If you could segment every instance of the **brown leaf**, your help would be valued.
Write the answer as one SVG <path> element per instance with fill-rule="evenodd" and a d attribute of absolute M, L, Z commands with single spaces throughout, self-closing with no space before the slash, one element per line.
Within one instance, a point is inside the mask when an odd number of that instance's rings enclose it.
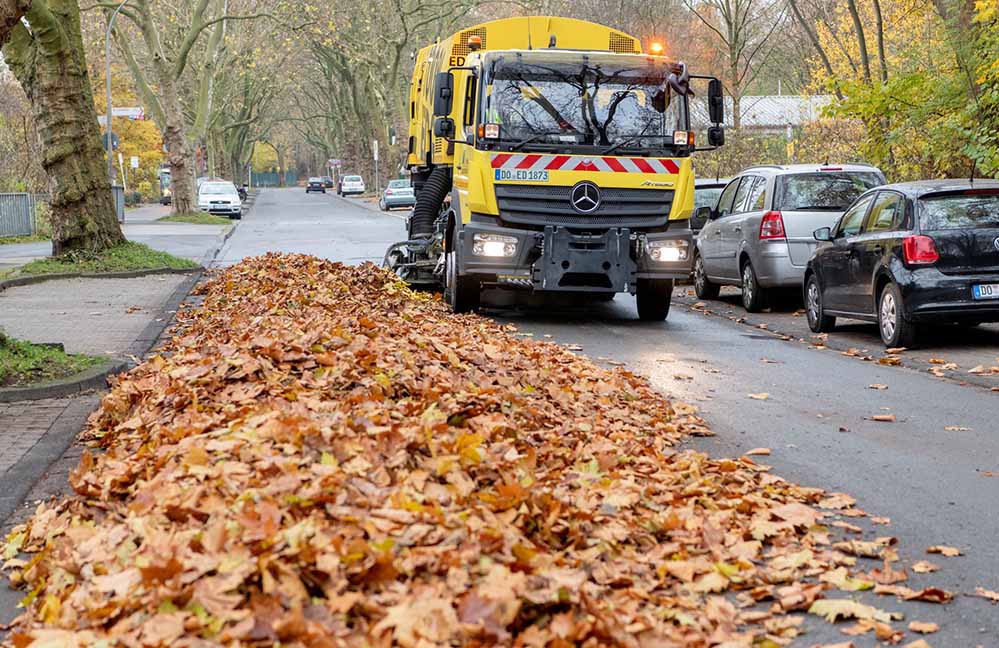
<path fill-rule="evenodd" d="M 939 630 L 939 625 L 935 623 L 929 622 L 912 621 L 908 625 L 909 630 L 923 634 L 928 634 L 936 632 Z"/>
<path fill-rule="evenodd" d="M 943 545 L 935 545 L 927 548 L 927 553 L 934 554 L 941 554 L 947 557 L 954 557 L 962 555 L 961 550 L 957 548 Z"/>
<path fill-rule="evenodd" d="M 982 587 L 978 586 L 975 590 L 975 595 L 980 597 L 985 598 L 995 603 L 999 603 L 999 592 L 994 591 L 986 589 Z"/>

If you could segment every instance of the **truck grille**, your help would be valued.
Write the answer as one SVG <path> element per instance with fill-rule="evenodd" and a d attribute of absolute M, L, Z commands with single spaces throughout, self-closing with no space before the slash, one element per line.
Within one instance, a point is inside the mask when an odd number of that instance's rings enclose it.
<path fill-rule="evenodd" d="M 501 221 L 520 224 L 600 227 L 649 227 L 665 224 L 672 206 L 673 194 L 672 190 L 601 188 L 601 205 L 591 214 L 580 214 L 573 209 L 570 203 L 571 186 L 496 185 L 496 193 Z"/>

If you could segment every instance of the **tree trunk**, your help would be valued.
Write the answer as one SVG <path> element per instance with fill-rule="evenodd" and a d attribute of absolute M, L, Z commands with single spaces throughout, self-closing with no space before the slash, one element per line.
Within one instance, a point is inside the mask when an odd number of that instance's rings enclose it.
<path fill-rule="evenodd" d="M 279 182 L 279 187 L 285 187 L 286 183 L 285 156 L 283 147 L 275 147 L 275 152 L 276 150 L 278 160 Z"/>
<path fill-rule="evenodd" d="M 866 38 L 863 26 L 855 0 L 847 0 L 848 8 L 855 27 L 864 79 L 867 83 L 871 83 L 871 74 L 869 52 L 867 47 Z"/>
<path fill-rule="evenodd" d="M 52 243 L 54 256 L 73 250 L 100 251 L 125 241 L 116 217 L 115 202 L 111 191 L 85 58 L 80 26 L 79 6 L 76 0 L 35 0 L 25 15 L 30 25 L 30 30 L 22 24 L 15 25 L 3 53 L 30 100 L 43 152 L 42 165 L 47 174 L 52 210 Z"/>
<path fill-rule="evenodd" d="M 7 41 L 11 30 L 18 24 L 30 5 L 30 0 L 0 0 L 0 49 Z"/>
<path fill-rule="evenodd" d="M 883 14 L 881 9 L 880 0 L 873 0 L 873 6 L 875 11 L 877 44 L 881 82 L 884 84 L 888 82 L 888 71 L 885 46 Z"/>
<path fill-rule="evenodd" d="M 172 210 L 174 214 L 183 214 L 196 212 L 195 182 L 192 153 L 186 135 L 183 113 L 175 82 L 172 78 L 161 79 L 161 89 L 165 111 L 165 122 L 163 130 L 163 140 L 168 152 L 168 161 L 171 171 Z"/>

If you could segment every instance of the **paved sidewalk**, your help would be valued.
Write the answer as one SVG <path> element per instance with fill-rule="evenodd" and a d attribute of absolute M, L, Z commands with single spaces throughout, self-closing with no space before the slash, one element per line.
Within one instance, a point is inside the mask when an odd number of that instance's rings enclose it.
<path fill-rule="evenodd" d="M 220 239 L 231 225 L 205 225 L 185 223 L 161 222 L 157 220 L 170 214 L 170 206 L 147 205 L 126 212 L 125 221 L 121 227 L 128 240 L 145 244 L 152 248 L 201 263 L 206 262 L 206 257 L 220 245 Z M 20 244 L 0 245 L 0 270 L 10 269 L 51 254 L 51 242 L 37 242 Z"/>
<path fill-rule="evenodd" d="M 0 295 L 0 326 L 16 338 L 38 343 L 49 342 L 63 343 L 67 352 L 106 356 L 120 356 L 143 353 L 133 345 L 151 321 L 159 317 L 158 310 L 183 283 L 190 280 L 190 275 L 152 275 L 144 277 L 127 279 L 66 279 L 9 288 Z"/>

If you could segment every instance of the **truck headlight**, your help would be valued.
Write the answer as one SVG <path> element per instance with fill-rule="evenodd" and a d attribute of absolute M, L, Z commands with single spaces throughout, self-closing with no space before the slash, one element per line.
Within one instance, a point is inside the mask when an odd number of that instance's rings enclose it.
<path fill-rule="evenodd" d="M 512 257 L 516 255 L 517 249 L 517 239 L 514 237 L 495 234 L 481 233 L 475 233 L 473 237 L 472 253 L 478 256 L 493 257 Z"/>
<path fill-rule="evenodd" d="M 662 262 L 679 262 L 686 261 L 689 257 L 689 245 L 688 241 L 681 239 L 669 239 L 671 240 L 651 241 L 647 243 L 646 251 L 648 255 L 653 261 Z"/>

